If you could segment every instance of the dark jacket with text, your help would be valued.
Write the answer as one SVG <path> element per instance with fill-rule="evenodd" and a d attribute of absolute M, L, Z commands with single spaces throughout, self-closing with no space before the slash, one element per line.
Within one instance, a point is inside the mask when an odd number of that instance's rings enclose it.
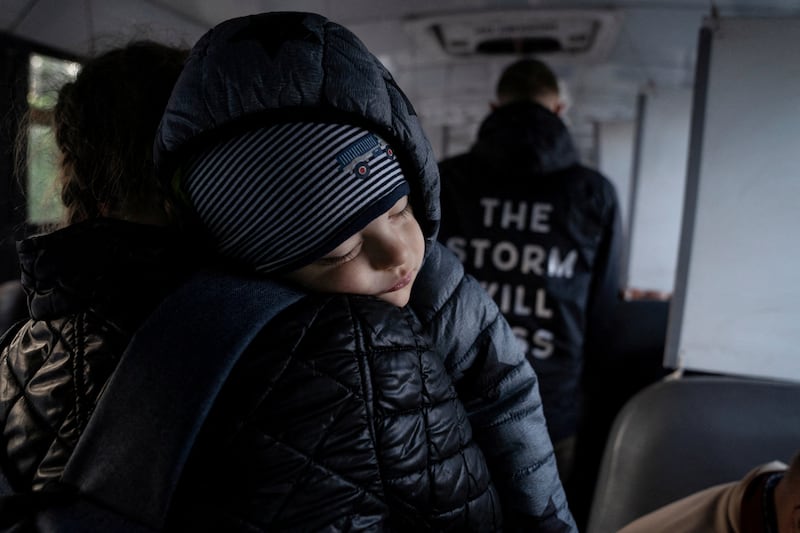
<path fill-rule="evenodd" d="M 460 258 L 467 272 L 476 277 L 492 296 L 522 342 L 540 380 L 542 398 L 551 436 L 555 442 L 575 434 L 579 416 L 580 384 L 584 355 L 600 345 L 606 321 L 610 318 L 617 297 L 620 226 L 617 200 L 613 185 L 603 176 L 579 163 L 575 148 L 564 123 L 554 114 L 536 103 L 520 102 L 497 108 L 481 125 L 477 141 L 469 152 L 440 162 L 442 179 L 440 240 Z"/>

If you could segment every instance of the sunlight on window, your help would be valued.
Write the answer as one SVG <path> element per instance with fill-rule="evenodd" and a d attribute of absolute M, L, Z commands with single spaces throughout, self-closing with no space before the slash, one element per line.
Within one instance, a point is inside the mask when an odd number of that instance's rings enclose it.
<path fill-rule="evenodd" d="M 30 122 L 28 127 L 27 164 L 27 186 L 26 190 L 28 217 L 29 223 L 38 225 L 56 222 L 62 218 L 64 210 L 59 197 L 57 178 L 58 153 L 51 125 L 52 114 L 59 88 L 65 83 L 74 80 L 80 68 L 79 63 L 33 54 L 30 59 L 29 89 L 27 98 L 30 112 Z"/>
<path fill-rule="evenodd" d="M 27 186 L 28 210 L 28 222 L 34 224 L 42 224 L 51 223 L 59 220 L 63 214 L 63 206 L 60 200 L 58 187 L 56 179 L 57 173 L 58 153 L 51 127 L 34 124 L 30 124 L 28 134 L 28 175 Z"/>

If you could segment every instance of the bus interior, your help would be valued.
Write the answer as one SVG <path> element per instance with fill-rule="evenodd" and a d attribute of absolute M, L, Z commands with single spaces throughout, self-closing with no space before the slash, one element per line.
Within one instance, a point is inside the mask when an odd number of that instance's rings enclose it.
<path fill-rule="evenodd" d="M 796 275 L 800 270 L 800 149 L 800 2 L 796 0 L 442 0 L 435 2 L 416 0 L 245 0 L 225 3 L 208 0 L 11 0 L 0 11 L 0 88 L 3 124 L 0 141 L 0 329 L 26 310 L 15 249 L 16 241 L 58 224 L 61 212 L 54 179 L 57 156 L 48 124 L 58 86 L 76 75 L 84 58 L 138 37 L 189 47 L 212 26 L 232 17 L 268 11 L 306 11 L 319 13 L 351 29 L 381 59 L 411 100 L 439 159 L 468 150 L 493 100 L 496 80 L 504 67 L 518 57 L 541 58 L 555 70 L 568 105 L 564 118 L 584 163 L 606 175 L 614 184 L 620 202 L 624 236 L 620 305 L 613 322 L 611 356 L 594 374 L 591 429 L 586 436 L 587 485 L 573 504 L 580 525 L 591 533 L 604 533 L 677 497 L 745 474 L 747 466 L 775 459 L 787 462 L 800 447 L 800 288 Z M 27 145 L 24 161 L 16 159 L 14 148 L 21 138 Z M 31 123 L 18 120 L 30 109 Z"/>

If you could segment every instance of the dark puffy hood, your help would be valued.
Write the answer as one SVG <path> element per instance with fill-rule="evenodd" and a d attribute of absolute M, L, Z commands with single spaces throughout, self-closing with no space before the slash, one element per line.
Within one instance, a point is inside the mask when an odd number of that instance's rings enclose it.
<path fill-rule="evenodd" d="M 342 120 L 374 131 L 391 143 L 411 186 L 412 205 L 429 244 L 435 239 L 439 223 L 439 176 L 435 157 L 412 106 L 386 69 L 349 30 L 316 14 L 284 12 L 247 16 L 226 21 L 206 33 L 193 48 L 168 104 L 155 141 L 155 163 L 166 180 L 171 178 L 193 153 L 235 131 L 282 120 Z"/>
<path fill-rule="evenodd" d="M 172 288 L 194 262 L 190 245 L 179 235 L 166 228 L 111 219 L 99 218 L 73 224 L 57 231 L 28 238 L 17 244 L 22 272 L 22 282 L 28 296 L 30 315 L 36 320 L 50 320 L 67 314 L 92 310 L 110 320 L 125 317 L 131 327 L 149 313 L 166 291 Z"/>
<path fill-rule="evenodd" d="M 478 140 L 472 150 L 480 157 L 492 160 L 495 167 L 508 168 L 511 175 L 546 175 L 569 167 L 578 163 L 578 156 L 566 126 L 557 115 L 540 105 L 532 102 L 518 102 L 499 107 L 486 118 L 479 129 Z"/>

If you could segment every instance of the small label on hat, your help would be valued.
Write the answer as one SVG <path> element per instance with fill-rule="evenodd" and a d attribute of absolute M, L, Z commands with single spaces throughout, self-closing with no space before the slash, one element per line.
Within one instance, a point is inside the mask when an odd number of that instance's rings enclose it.
<path fill-rule="evenodd" d="M 372 133 L 368 133 L 358 139 L 336 155 L 336 159 L 343 170 L 348 172 L 352 171 L 357 176 L 361 178 L 367 178 L 370 174 L 370 160 L 384 152 L 390 159 L 394 159 L 394 154 L 392 149 L 381 139 Z"/>

